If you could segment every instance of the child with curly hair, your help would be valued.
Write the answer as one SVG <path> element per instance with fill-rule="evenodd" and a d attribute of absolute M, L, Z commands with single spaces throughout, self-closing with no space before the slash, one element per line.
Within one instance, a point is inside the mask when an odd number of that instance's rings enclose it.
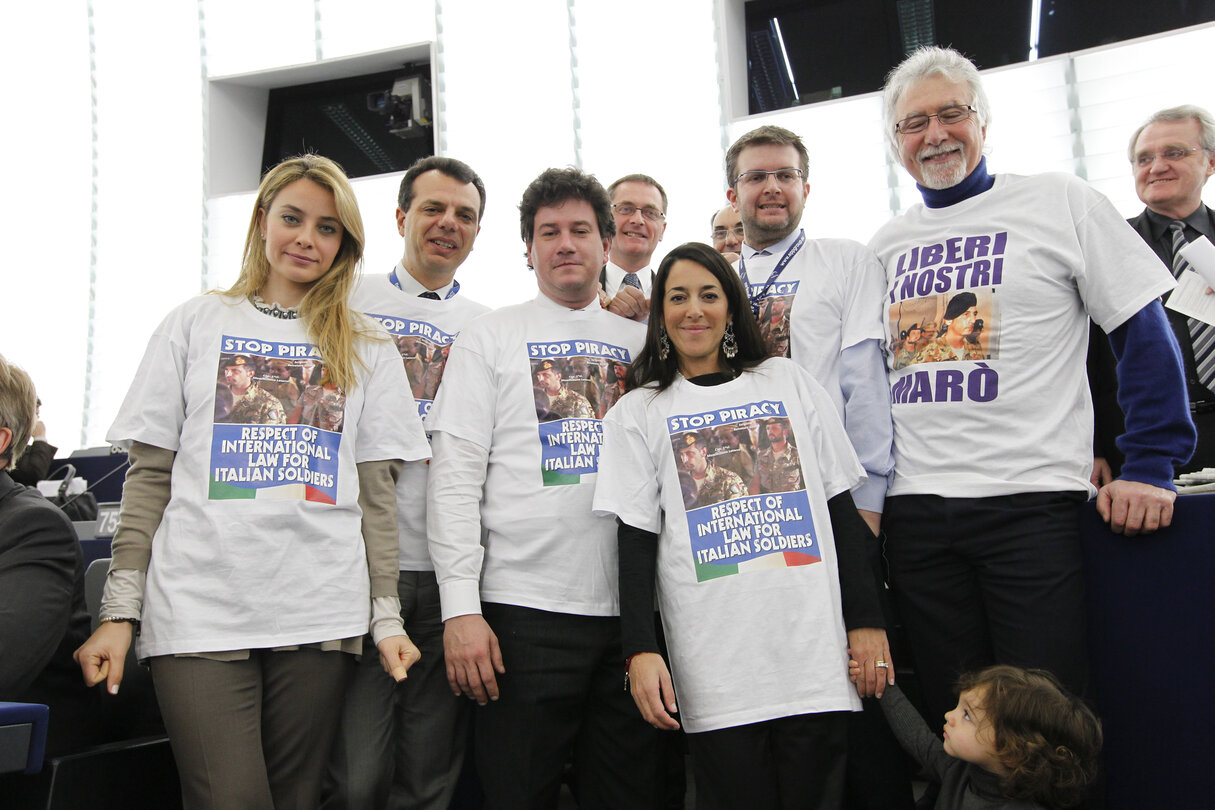
<path fill-rule="evenodd" d="M 958 705 L 945 715 L 944 745 L 897 687 L 888 687 L 880 703 L 898 741 L 942 787 L 934 810 L 1068 808 L 1080 803 L 1095 774 L 1103 736 L 1098 718 L 1079 699 L 1067 693 L 1052 674 L 1000 664 L 960 678 Z"/>

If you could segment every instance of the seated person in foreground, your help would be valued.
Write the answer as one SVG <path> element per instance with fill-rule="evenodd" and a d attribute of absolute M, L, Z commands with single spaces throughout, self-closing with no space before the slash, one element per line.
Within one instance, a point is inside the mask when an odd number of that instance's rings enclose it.
<path fill-rule="evenodd" d="M 47 478 L 51 464 L 58 449 L 46 441 L 46 428 L 40 417 L 41 400 L 39 398 L 36 402 L 36 420 L 33 428 L 32 439 L 21 453 L 13 453 L 17 457 L 10 473 L 13 480 L 23 485 L 34 486 L 39 481 Z"/>
<path fill-rule="evenodd" d="M 35 423 L 36 392 L 27 374 L 0 357 L 0 700 L 45 704 L 51 707 L 46 753 L 52 755 L 73 751 L 96 741 L 94 697 L 80 681 L 71 653 L 88 636 L 89 620 L 84 602 L 82 552 L 68 517 L 36 491 L 14 482 L 8 471 L 26 446 Z"/>

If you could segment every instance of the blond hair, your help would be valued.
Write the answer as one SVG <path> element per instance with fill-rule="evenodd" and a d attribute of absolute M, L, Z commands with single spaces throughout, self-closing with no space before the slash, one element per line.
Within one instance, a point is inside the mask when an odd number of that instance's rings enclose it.
<path fill-rule="evenodd" d="M 328 272 L 315 282 L 302 299 L 298 314 L 310 338 L 320 351 L 325 367 L 327 380 L 348 391 L 354 388 L 357 369 L 367 370 L 367 366 L 356 350 L 357 340 L 383 338 L 371 322 L 349 309 L 348 300 L 363 253 L 364 230 L 356 198 L 344 171 L 336 162 L 316 154 L 305 154 L 285 160 L 267 172 L 261 181 L 246 238 L 240 275 L 235 283 L 221 294 L 245 299 L 259 294 L 269 278 L 270 267 L 261 235 L 261 214 L 268 211 L 278 193 L 296 180 L 307 179 L 332 192 L 342 230 L 341 245 Z"/>

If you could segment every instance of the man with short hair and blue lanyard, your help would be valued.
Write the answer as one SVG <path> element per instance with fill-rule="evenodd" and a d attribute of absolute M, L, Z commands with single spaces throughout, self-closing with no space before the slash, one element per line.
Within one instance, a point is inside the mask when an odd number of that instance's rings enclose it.
<path fill-rule="evenodd" d="M 346 697 L 340 734 L 330 764 L 331 787 L 322 806 L 326 810 L 397 808 L 446 810 L 451 801 L 462 767 L 469 717 L 467 701 L 452 694 L 447 682 L 438 586 L 429 552 L 426 525 L 427 463 L 406 464 L 396 485 L 399 537 L 399 593 L 404 627 L 423 655 L 404 683 L 396 684 L 384 676 L 370 647 L 366 649 Z M 374 318 L 391 333 L 401 353 L 421 418 L 426 424 L 454 337 L 471 321 L 489 309 L 462 294 L 455 274 L 473 248 L 485 207 L 485 187 L 479 176 L 462 161 L 434 155 L 417 161 L 405 174 L 400 186 L 396 219 L 404 244 L 402 259 L 388 274 L 366 274 L 352 295 L 351 307 Z M 377 496 L 393 499 L 392 491 Z"/>
<path fill-rule="evenodd" d="M 869 479 L 854 495 L 859 511 L 876 536 L 879 528 L 888 477 L 893 467 L 890 405 L 881 346 L 884 273 L 872 252 L 857 242 L 841 239 L 807 239 L 800 223 L 809 189 L 807 152 L 798 135 L 780 127 L 764 126 L 743 135 L 727 151 L 727 197 L 742 219 L 745 236 L 737 266 L 757 317 L 780 308 L 775 299 L 783 299 L 785 324 L 766 331 L 770 352 L 782 334 L 788 336 L 790 358 L 813 374 L 830 394 Z"/>
<path fill-rule="evenodd" d="M 877 543 L 888 480 L 893 470 L 893 430 L 882 345 L 885 272 L 869 248 L 847 239 L 808 239 L 800 225 L 808 192 L 808 153 L 798 134 L 777 126 L 762 126 L 741 136 L 726 152 L 727 197 L 742 219 L 744 238 L 737 266 L 770 353 L 788 357 L 811 373 L 830 395 L 868 478 L 852 495 L 859 512 L 874 534 L 875 576 Z M 847 789 L 848 806 L 911 808 L 911 793 L 900 750 L 875 704 L 867 700 L 865 712 L 850 719 Z"/>

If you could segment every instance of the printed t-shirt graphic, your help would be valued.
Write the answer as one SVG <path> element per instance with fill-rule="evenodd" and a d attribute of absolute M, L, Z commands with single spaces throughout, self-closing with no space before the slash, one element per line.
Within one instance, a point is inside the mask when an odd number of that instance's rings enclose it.
<path fill-rule="evenodd" d="M 887 356 L 892 371 L 911 370 L 893 382 L 892 398 L 895 403 L 930 401 L 986 401 L 995 397 L 995 372 L 985 361 L 999 359 L 1001 338 L 999 296 L 1004 270 L 1004 255 L 1008 247 L 1008 233 L 1003 231 L 991 234 L 969 234 L 926 245 L 915 245 L 897 256 L 888 293 L 888 326 L 891 339 Z M 975 362 L 973 375 L 957 369 L 926 370 L 913 368 L 921 364 L 962 361 Z"/>
<path fill-rule="evenodd" d="M 769 356 L 790 357 L 790 315 L 800 281 L 778 282 L 773 283 L 768 287 L 766 295 L 760 299 L 759 328 Z M 751 284 L 750 295 L 759 295 L 764 288 L 764 284 Z"/>
<path fill-rule="evenodd" d="M 684 502 L 696 575 L 699 582 L 749 571 L 812 564 L 822 560 L 796 444 L 783 401 L 757 401 L 735 407 L 668 417 L 667 422 Z M 750 433 L 754 447 L 760 447 L 755 480 L 744 482 L 738 474 L 713 462 L 707 453 L 715 431 L 723 425 Z"/>
<path fill-rule="evenodd" d="M 577 340 L 565 342 L 527 344 L 542 453 L 543 486 L 578 484 L 581 475 L 597 472 L 598 450 L 602 440 L 601 419 L 611 405 L 619 398 L 623 379 L 632 361 L 628 349 L 599 341 Z"/>
<path fill-rule="evenodd" d="M 273 342 L 223 335 L 217 373 L 215 411 L 212 439 L 209 498 L 213 500 L 260 498 L 277 498 L 335 503 L 337 490 L 338 454 L 345 415 L 345 394 L 340 387 L 328 382 L 318 350 L 312 344 Z M 290 411 L 279 392 L 294 392 Z"/>
<path fill-rule="evenodd" d="M 418 407 L 418 415 L 424 419 L 428 414 L 441 381 L 452 343 L 459 334 L 446 332 L 425 321 L 368 312 L 369 316 L 375 319 L 391 333 L 402 358 L 412 391 Z"/>

